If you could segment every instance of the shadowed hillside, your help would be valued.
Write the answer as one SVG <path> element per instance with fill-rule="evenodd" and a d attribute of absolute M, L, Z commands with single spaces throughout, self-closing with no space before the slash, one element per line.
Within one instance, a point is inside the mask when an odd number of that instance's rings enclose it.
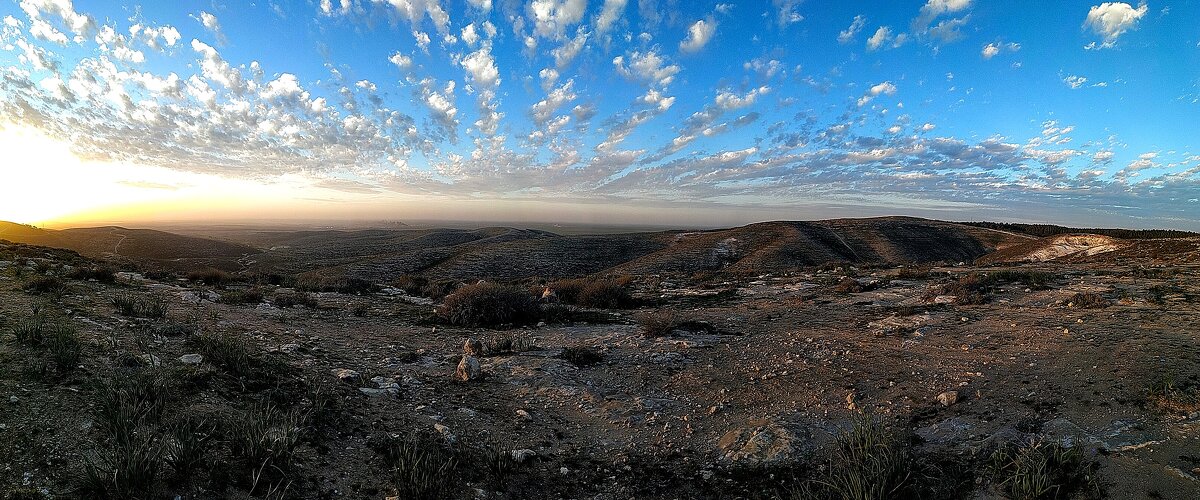
<path fill-rule="evenodd" d="M 21 243 L 74 250 L 82 255 L 94 258 L 121 259 L 136 261 L 173 262 L 179 265 L 202 264 L 230 268 L 238 266 L 238 259 L 246 255 L 258 253 L 258 249 L 249 246 L 152 230 L 115 227 L 80 228 L 61 230 L 46 230 L 19 224 L 0 222 L 0 239 Z"/>

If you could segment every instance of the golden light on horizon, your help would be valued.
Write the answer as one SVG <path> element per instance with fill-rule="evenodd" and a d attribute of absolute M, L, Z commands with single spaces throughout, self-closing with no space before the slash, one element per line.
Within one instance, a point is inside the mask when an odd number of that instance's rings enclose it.
<path fill-rule="evenodd" d="M 211 217 L 228 218 L 262 211 L 284 213 L 294 209 L 292 201 L 304 195 L 309 181 L 302 179 L 281 179 L 273 184 L 175 171 L 163 168 L 115 162 L 84 161 L 73 154 L 68 145 L 32 128 L 0 125 L 0 149 L 4 156 L 4 166 L 0 171 L 0 220 L 37 225 L 61 226 L 110 223 L 120 221 L 151 221 L 167 218 L 185 219 Z"/>

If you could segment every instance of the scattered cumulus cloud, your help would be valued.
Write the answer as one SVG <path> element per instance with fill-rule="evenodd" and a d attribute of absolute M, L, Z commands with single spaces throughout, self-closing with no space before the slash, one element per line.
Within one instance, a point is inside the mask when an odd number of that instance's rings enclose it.
<path fill-rule="evenodd" d="M 1136 8 L 1127 3 L 1121 2 L 1104 2 L 1099 5 L 1091 7 L 1084 22 L 1085 28 L 1102 37 L 1102 41 L 1098 44 L 1094 42 L 1090 43 L 1087 48 L 1096 49 L 1114 47 L 1118 39 L 1124 34 L 1137 28 L 1138 23 L 1148 12 L 1148 5 L 1143 3 Z"/>

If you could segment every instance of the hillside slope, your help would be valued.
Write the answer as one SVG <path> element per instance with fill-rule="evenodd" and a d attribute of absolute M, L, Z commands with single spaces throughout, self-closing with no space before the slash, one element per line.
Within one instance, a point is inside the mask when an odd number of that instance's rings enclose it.
<path fill-rule="evenodd" d="M 830 262 L 875 263 L 969 262 L 996 249 L 1027 242 L 1034 238 L 1002 231 L 914 218 L 878 218 L 799 222 L 769 222 L 729 229 L 687 232 L 681 231 L 593 235 L 561 235 L 544 231 L 508 228 L 414 230 L 330 231 L 254 235 L 254 241 L 271 244 L 270 249 L 254 257 L 252 269 L 263 272 L 304 273 L 332 277 L 353 277 L 385 282 L 404 274 L 420 274 L 431 278 L 465 280 L 482 278 L 513 279 L 532 277 L 555 278 L 599 273 L 662 274 L 721 270 L 741 274 L 757 274 L 786 271 Z"/>
<path fill-rule="evenodd" d="M 79 228 L 60 230 L 47 230 L 6 222 L 0 222 L 0 238 L 14 242 L 73 250 L 84 256 L 95 258 L 141 261 L 220 264 L 224 267 L 236 266 L 239 258 L 247 255 L 259 253 L 258 249 L 249 246 L 152 230 L 113 227 Z"/>

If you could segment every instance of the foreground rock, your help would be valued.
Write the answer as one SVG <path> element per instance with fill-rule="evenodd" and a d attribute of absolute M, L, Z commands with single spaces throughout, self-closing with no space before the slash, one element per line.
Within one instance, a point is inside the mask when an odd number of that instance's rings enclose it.
<path fill-rule="evenodd" d="M 457 379 L 464 381 L 471 381 L 480 379 L 482 376 L 482 370 L 479 361 L 476 357 L 469 355 L 464 355 L 459 363 L 457 367 L 456 374 Z"/>

